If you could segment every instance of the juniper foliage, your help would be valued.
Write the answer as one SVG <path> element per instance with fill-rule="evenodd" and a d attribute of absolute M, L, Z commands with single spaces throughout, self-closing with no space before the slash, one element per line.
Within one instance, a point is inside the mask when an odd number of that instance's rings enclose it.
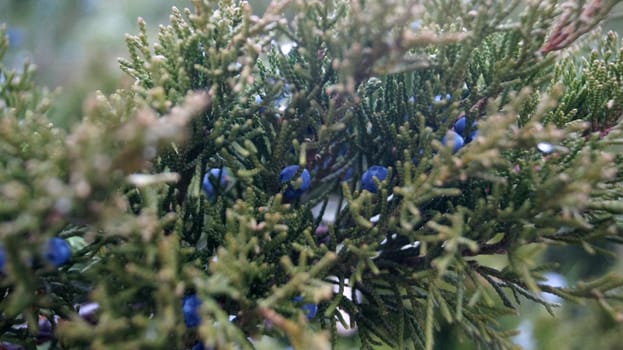
<path fill-rule="evenodd" d="M 0 339 L 29 348 L 48 340 L 51 348 L 191 348 L 198 342 L 214 348 L 254 348 L 261 336 L 286 339 L 295 349 L 326 349 L 338 342 L 337 327 L 356 328 L 362 348 L 433 349 L 436 331 L 449 324 L 459 328 L 465 341 L 481 348 L 510 349 L 512 332 L 499 323 L 500 316 L 517 315 L 520 302 L 538 303 L 551 312 L 556 305 L 544 300 L 541 291 L 572 301 L 593 300 L 616 320 L 621 320 L 621 275 L 609 273 L 565 288 L 546 285 L 543 273 L 557 267 L 540 259 L 546 246 L 576 246 L 598 254 L 614 254 L 604 243 L 622 243 L 621 117 L 623 57 L 616 34 L 575 41 L 598 25 L 617 1 L 532 2 L 479 0 L 415 1 L 273 1 L 262 17 L 253 15 L 248 2 L 195 0 L 191 11 L 173 9 L 169 25 L 161 26 L 156 44 L 150 43 L 144 21 L 139 19 L 139 34 L 126 36 L 129 58 L 120 60 L 121 69 L 135 80 L 135 85 L 110 96 L 100 95 L 79 124 L 67 133 L 53 126 L 46 117 L 55 96 L 33 84 L 30 65 L 18 74 L 0 67 L 0 237 L 6 258 L 0 279 Z M 72 248 L 71 260 L 58 268 L 44 261 L 42 249 L 51 237 L 64 238 Z M 455 153 L 443 139 L 459 117 L 467 118 L 461 137 L 470 142 Z M 374 164 L 389 168 L 383 182 L 373 178 L 376 194 L 362 188 L 361 175 Z M 227 169 L 228 180 L 213 179 L 214 194 L 202 193 L 203 174 L 213 169 Z M 181 302 L 190 296 L 198 305 L 199 327 L 189 323 Z M 279 182 L 280 171 L 291 164 L 300 166 L 290 182 Z M 96 301 L 98 313 L 83 318 L 79 308 Z M 304 192 L 300 176 L 305 168 L 311 173 L 311 187 Z M 597 48 L 582 59 L 574 54 L 595 42 Z M 41 331 L 47 320 L 54 334 L 43 340 Z M 284 198 L 284 191 L 295 189 L 303 196 Z M 8 47 L 1 38 L 0 58 Z M 317 304 L 319 311 L 312 315 L 309 304 Z"/>

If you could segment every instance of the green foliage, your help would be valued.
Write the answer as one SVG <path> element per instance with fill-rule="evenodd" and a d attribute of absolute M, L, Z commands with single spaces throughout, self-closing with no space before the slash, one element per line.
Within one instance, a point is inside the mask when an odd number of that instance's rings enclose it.
<path fill-rule="evenodd" d="M 44 2 L 34 0 L 5 0 L 0 3 L 0 22 L 6 22 L 7 32 L 10 42 L 10 50 L 4 58 L 4 64 L 9 67 L 19 67 L 26 57 L 37 65 L 37 73 L 33 81 L 63 91 L 56 95 L 51 109 L 48 113 L 49 118 L 58 127 L 67 130 L 81 118 L 85 101 L 93 98 L 96 90 L 111 94 L 118 86 L 127 86 L 130 82 L 117 67 L 115 60 L 126 53 L 124 42 L 120 38 L 125 32 L 134 31 L 137 16 L 142 16 L 158 23 L 166 21 L 171 7 L 177 1 L 165 0 L 137 0 L 129 2 L 120 0 L 103 1 L 75 0 Z M 152 32 L 156 32 L 157 28 L 152 28 Z"/>
<path fill-rule="evenodd" d="M 557 267 L 541 260 L 546 246 L 580 247 L 591 253 L 613 254 L 603 243 L 621 244 L 621 159 L 614 154 L 623 136 L 620 120 L 621 63 L 617 36 L 608 34 L 595 53 L 584 59 L 565 58 L 574 40 L 597 25 L 616 1 L 591 1 L 564 8 L 556 1 L 525 3 L 518 1 L 431 1 L 427 6 L 404 1 L 274 1 L 259 18 L 244 1 L 195 1 L 193 10 L 173 10 L 170 25 L 161 27 L 156 45 L 149 42 L 146 23 L 139 18 L 139 35 L 126 37 L 130 58 L 120 60 L 121 69 L 136 81 L 133 87 L 107 97 L 99 94 L 80 123 L 66 134 L 50 125 L 45 116 L 52 97 L 32 84 L 30 68 L 18 75 L 0 69 L 0 151 L 0 236 L 7 259 L 0 282 L 0 338 L 34 348 L 41 317 L 54 321 L 51 348 L 191 348 L 197 340 L 215 348 L 261 348 L 263 336 L 286 339 L 295 349 L 326 349 L 338 342 L 337 327 L 356 328 L 362 348 L 434 348 L 436 334 L 449 325 L 477 348 L 513 349 L 512 332 L 499 322 L 501 317 L 518 314 L 521 302 L 537 303 L 551 313 L 555 305 L 543 298 L 543 291 L 571 301 L 594 300 L 613 321 L 620 321 L 622 276 L 611 273 L 568 287 L 548 286 L 543 274 Z M 301 182 L 280 183 L 280 170 L 293 163 L 312 171 L 312 187 L 301 198 L 286 200 L 284 190 Z M 57 235 L 72 245 L 72 260 L 58 269 L 47 265 L 41 252 L 46 240 Z M 466 118 L 465 139 L 477 128 L 479 134 L 456 154 L 441 140 L 462 114 Z M 232 177 L 210 199 L 201 191 L 203 175 L 210 169 L 224 167 Z M 386 165 L 390 172 L 375 194 L 361 189 L 360 177 L 370 165 Z M 181 298 L 193 294 L 202 299 L 199 328 L 185 327 Z M 86 301 L 98 302 L 97 321 L 89 322 L 77 314 Z M 320 308 L 309 321 L 296 296 Z M 281 15 L 286 11 L 296 14 L 289 21 Z M 1 41 L 0 57 L 8 45 Z"/>
<path fill-rule="evenodd" d="M 565 95 L 561 99 L 559 105 L 551 114 L 550 119 L 559 125 L 578 119 L 590 122 L 592 131 L 601 131 L 607 133 L 607 129 L 617 122 L 621 112 L 622 93 L 617 87 L 623 76 L 623 58 L 618 37 L 614 32 L 609 32 L 602 41 L 598 42 L 598 47 L 585 57 L 577 58 L 569 57 L 558 64 L 555 79 L 567 87 Z M 576 72 L 579 68 L 583 72 Z"/>

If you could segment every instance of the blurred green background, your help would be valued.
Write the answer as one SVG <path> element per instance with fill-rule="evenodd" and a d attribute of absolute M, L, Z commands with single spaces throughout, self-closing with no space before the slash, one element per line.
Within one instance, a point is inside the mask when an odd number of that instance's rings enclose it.
<path fill-rule="evenodd" d="M 4 64 L 10 67 L 19 68 L 26 59 L 37 65 L 37 81 L 52 90 L 61 87 L 51 117 L 57 125 L 68 127 L 80 118 L 83 104 L 96 90 L 100 90 L 106 94 L 132 83 L 122 73 L 118 67 L 117 57 L 127 57 L 124 38 L 125 33 L 137 34 L 137 17 L 142 17 L 147 21 L 151 42 L 157 41 L 158 24 L 167 24 L 172 5 L 181 8 L 192 6 L 189 0 L 8 0 L 0 0 L 0 23 L 6 23 L 11 47 Z M 255 12 L 263 12 L 269 0 L 252 1 L 250 2 Z"/>
<path fill-rule="evenodd" d="M 156 0 L 0 0 L 0 23 L 6 23 L 11 47 L 4 64 L 16 68 L 21 67 L 25 59 L 34 62 L 38 68 L 37 78 L 39 83 L 53 90 L 59 88 L 51 117 L 57 125 L 68 128 L 81 118 L 83 107 L 93 96 L 97 89 L 108 95 L 118 88 L 130 86 L 133 82 L 123 75 L 118 66 L 117 57 L 127 57 L 124 38 L 125 33 L 137 33 L 136 19 L 140 16 L 146 20 L 151 42 L 157 41 L 158 24 L 167 24 L 171 6 L 182 8 L 191 6 L 190 1 Z M 590 308 L 576 306 L 569 303 L 556 312 L 556 318 L 547 315 L 544 308 L 526 305 L 519 321 L 512 317 L 501 321 L 502 325 L 510 327 L 518 326 L 523 333 L 515 341 L 526 349 L 582 349 L 588 346 L 598 349 L 623 349 L 623 327 L 609 318 L 593 304 Z M 613 266 L 614 259 L 600 259 L 589 256 L 580 249 L 574 252 L 550 250 L 546 253 L 547 260 L 561 262 L 560 273 L 566 277 L 552 276 L 552 283 L 572 283 L 579 279 L 589 278 L 600 269 L 612 269 L 623 272 L 623 265 Z M 468 349 L 453 328 L 444 328 L 438 338 L 437 349 Z M 604 30 L 613 30 L 623 34 L 623 3 L 617 6 L 604 26 Z M 249 0 L 254 12 L 261 14 L 270 0 Z M 343 348 L 357 347 L 357 341 L 344 341 Z"/>
<path fill-rule="evenodd" d="M 53 120 L 58 126 L 68 127 L 80 118 L 83 104 L 97 89 L 106 94 L 113 92 L 116 88 L 128 86 L 132 82 L 127 79 L 118 68 L 117 57 L 127 57 L 124 38 L 125 33 L 137 33 L 136 19 L 140 16 L 147 21 L 151 42 L 157 39 L 158 24 L 168 24 L 168 18 L 172 5 L 180 8 L 191 7 L 191 2 L 186 0 L 0 0 L 0 23 L 7 24 L 11 45 L 6 66 L 19 68 L 26 58 L 38 66 L 37 78 L 39 83 L 52 89 L 60 88 L 52 115 Z M 623 27 L 623 3 L 613 13 L 605 28 L 621 31 Z M 254 12 L 260 15 L 265 9 L 269 0 L 249 0 Z"/>

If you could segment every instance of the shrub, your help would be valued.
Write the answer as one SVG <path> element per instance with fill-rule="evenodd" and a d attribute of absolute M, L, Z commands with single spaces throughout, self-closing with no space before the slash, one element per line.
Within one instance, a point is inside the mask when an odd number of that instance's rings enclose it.
<path fill-rule="evenodd" d="M 130 57 L 120 60 L 121 69 L 135 80 L 134 86 L 109 96 L 100 95 L 79 123 L 67 133 L 52 126 L 45 116 L 56 97 L 33 84 L 30 65 L 19 74 L 0 68 L 0 236 L 4 255 L 0 283 L 0 339 L 30 348 L 46 340 L 51 348 L 114 348 L 124 349 L 253 348 L 266 338 L 285 339 L 296 349 L 325 349 L 339 341 L 338 328 L 356 328 L 361 347 L 432 348 L 450 326 L 465 342 L 482 348 L 505 349 L 513 347 L 510 329 L 498 321 L 504 316 L 517 314 L 520 302 L 536 303 L 551 312 L 555 306 L 542 292 L 572 301 L 593 300 L 615 321 L 620 321 L 622 276 L 602 270 L 592 279 L 564 287 L 546 284 L 547 273 L 558 268 L 541 253 L 550 246 L 610 255 L 622 240 L 621 123 L 623 57 L 616 34 L 576 41 L 599 24 L 617 1 L 582 1 L 567 7 L 558 1 L 536 2 L 475 0 L 469 1 L 274 1 L 262 17 L 254 16 L 247 2 L 195 0 L 191 11 L 173 9 L 170 25 L 161 27 L 156 44 L 150 44 L 144 21 L 139 19 L 139 35 L 126 37 Z M 70 252 L 47 264 L 46 241 L 69 244 Z M 577 58 L 576 52 L 595 44 L 590 54 Z M 443 138 L 457 129 L 454 142 Z M 0 40 L 0 58 L 8 46 Z M 367 177 L 371 168 L 385 171 Z"/>

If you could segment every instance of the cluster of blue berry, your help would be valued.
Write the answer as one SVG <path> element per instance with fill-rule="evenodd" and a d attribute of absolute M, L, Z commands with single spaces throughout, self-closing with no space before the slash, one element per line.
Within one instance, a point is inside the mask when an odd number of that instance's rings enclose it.
<path fill-rule="evenodd" d="M 299 165 L 290 165 L 282 169 L 279 176 L 279 182 L 286 186 L 284 192 L 284 198 L 289 201 L 299 198 L 303 193 L 309 189 L 311 182 L 311 177 L 310 173 L 307 169 L 303 169 L 297 178 L 293 179 L 299 171 Z M 218 192 L 225 190 L 230 182 L 227 171 L 223 168 L 212 168 L 203 177 L 202 187 L 207 197 L 211 201 L 215 199 Z M 361 177 L 361 188 L 373 193 L 377 193 L 377 188 L 373 178 L 376 177 L 379 181 L 383 181 L 387 177 L 388 169 L 383 166 L 374 165 L 367 169 Z"/>
<path fill-rule="evenodd" d="M 453 153 L 455 153 L 459 150 L 466 144 L 470 142 L 477 137 L 478 133 L 477 127 L 477 123 L 478 122 L 474 121 L 471 126 L 469 135 L 465 137 L 463 136 L 466 128 L 467 120 L 466 116 L 461 116 L 454 124 L 452 129 L 448 131 L 442 140 L 442 143 L 447 146 L 450 146 L 450 141 L 451 143 Z"/>
<path fill-rule="evenodd" d="M 191 294 L 184 297 L 182 301 L 182 312 L 185 324 L 187 328 L 193 328 L 199 326 L 201 322 L 201 318 L 199 314 L 199 309 L 202 303 L 201 299 L 195 294 Z M 313 319 L 317 312 L 317 305 L 308 303 L 302 305 L 301 309 L 305 312 L 306 317 L 309 319 Z M 303 300 L 303 296 L 296 296 L 291 300 L 296 303 L 301 303 Z"/>
<path fill-rule="evenodd" d="M 290 165 L 285 167 L 280 171 L 278 181 L 282 186 L 284 199 L 289 202 L 297 200 L 310 188 L 312 178 L 309 170 L 298 165 Z M 202 188 L 208 200 L 214 201 L 218 195 L 226 192 L 231 183 L 229 175 L 225 168 L 211 168 L 205 174 L 202 181 Z M 461 116 L 454 124 L 452 129 L 448 131 L 442 141 L 445 146 L 452 147 L 453 154 L 473 140 L 478 134 L 477 123 L 473 122 L 470 129 L 470 133 L 465 138 L 462 136 L 465 132 L 467 120 L 465 116 Z M 389 173 L 387 166 L 373 165 L 364 171 L 360 179 L 360 188 L 371 193 L 378 193 L 377 184 L 386 180 Z M 184 297 L 182 301 L 182 313 L 186 327 L 193 328 L 200 325 L 201 319 L 198 311 L 202 303 L 199 297 L 195 293 Z M 308 319 L 312 319 L 316 316 L 318 305 L 310 303 L 303 303 L 303 296 L 297 296 L 292 299 L 294 303 L 299 304 Z M 196 342 L 192 348 L 196 350 L 205 348 L 201 342 Z M 260 105 L 263 99 L 256 97 L 256 103 Z"/>
<path fill-rule="evenodd" d="M 182 313 L 186 327 L 189 328 L 193 328 L 198 327 L 201 323 L 201 318 L 199 314 L 199 308 L 201 307 L 202 303 L 201 299 L 195 294 L 189 294 L 182 299 Z M 310 320 L 314 318 L 317 312 L 317 304 L 303 304 L 301 308 L 305 313 L 306 317 Z M 198 341 L 193 344 L 191 350 L 201 350 L 205 349 L 204 344 Z M 291 300 L 296 303 L 301 303 L 303 300 L 303 296 L 297 296 Z"/>
<path fill-rule="evenodd" d="M 442 141 L 445 146 L 452 147 L 452 152 L 456 153 L 463 147 L 477 137 L 478 133 L 477 124 L 476 120 L 472 123 L 469 135 L 464 138 L 462 135 L 464 134 L 466 128 L 467 118 L 463 115 L 455 122 L 451 130 L 448 130 Z M 364 172 L 361 178 L 361 189 L 366 190 L 372 193 L 377 193 L 378 190 L 374 178 L 381 182 L 384 181 L 388 174 L 388 170 L 386 167 L 378 165 L 373 165 Z M 417 163 L 418 159 L 414 156 L 413 160 Z"/>
<path fill-rule="evenodd" d="M 287 201 L 291 201 L 300 197 L 303 193 L 309 189 L 311 182 L 311 177 L 310 172 L 306 169 L 302 170 L 299 177 L 295 180 L 292 178 L 299 172 L 299 165 L 291 165 L 282 169 L 279 176 L 279 183 L 286 185 L 283 196 Z M 202 183 L 202 188 L 206 195 L 209 201 L 213 201 L 219 193 L 225 192 L 231 181 L 227 171 L 225 168 L 212 168 L 204 175 Z"/>

